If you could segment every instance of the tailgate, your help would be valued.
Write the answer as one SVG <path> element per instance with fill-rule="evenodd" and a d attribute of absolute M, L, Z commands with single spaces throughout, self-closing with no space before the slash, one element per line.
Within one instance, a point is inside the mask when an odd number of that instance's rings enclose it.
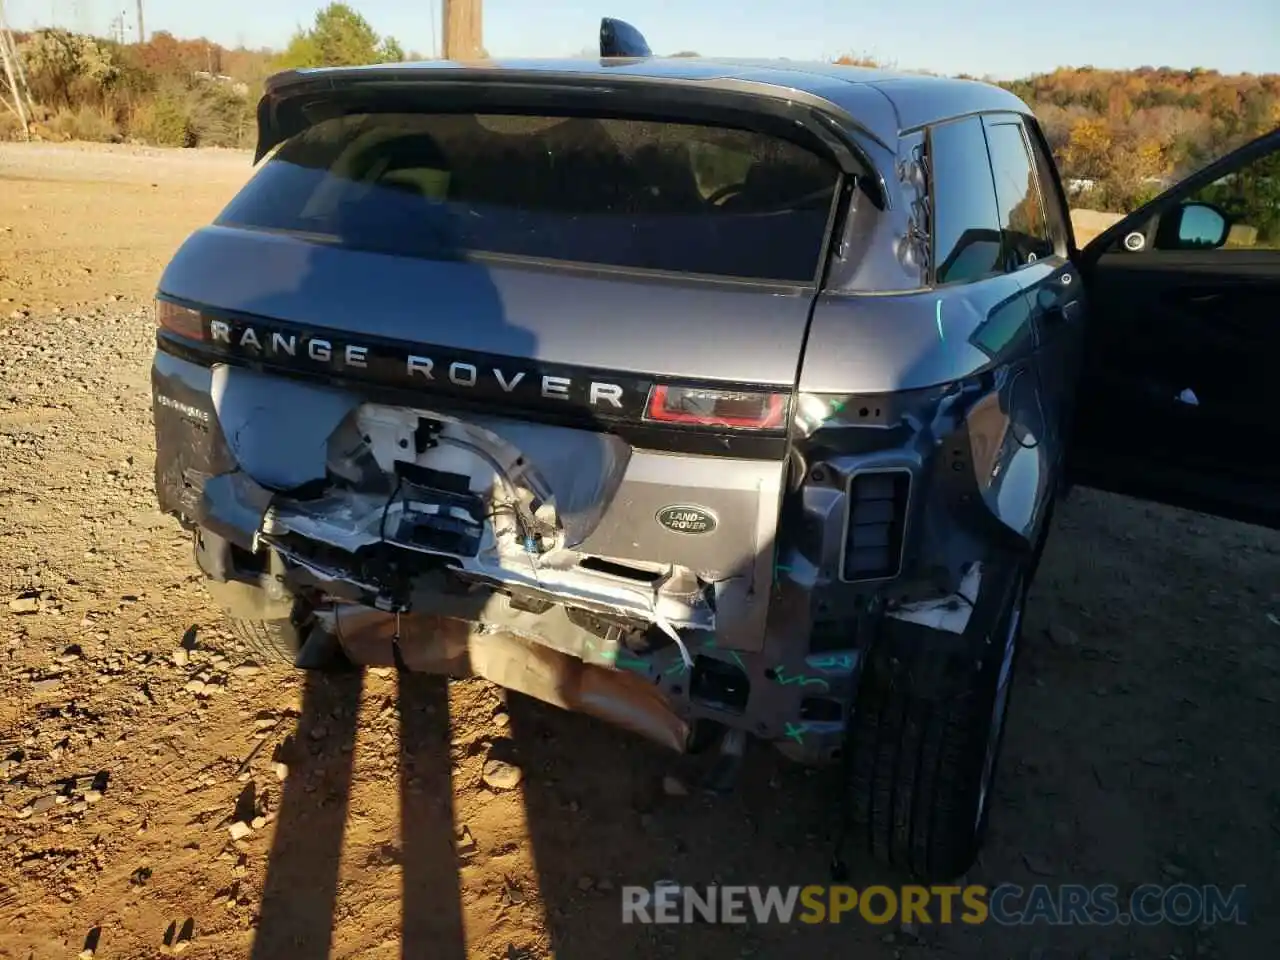
<path fill-rule="evenodd" d="M 569 89 L 550 82 L 455 82 L 448 71 L 416 70 L 431 82 L 370 82 L 359 70 L 290 75 L 272 82 L 260 110 L 260 151 L 280 146 L 213 224 L 190 237 L 160 280 L 161 295 L 223 318 L 211 332 L 213 347 L 283 369 L 457 396 L 523 413 L 635 422 L 663 387 L 722 387 L 749 397 L 794 391 L 813 300 L 823 271 L 848 157 L 830 146 L 829 124 L 813 121 L 813 108 L 789 99 L 631 81 L 610 92 L 605 81 Z M 663 425 L 675 433 L 785 434 L 786 417 L 756 417 L 734 397 L 702 409 L 703 396 L 686 393 Z M 528 113 L 538 98 L 551 101 L 544 113 Z"/>

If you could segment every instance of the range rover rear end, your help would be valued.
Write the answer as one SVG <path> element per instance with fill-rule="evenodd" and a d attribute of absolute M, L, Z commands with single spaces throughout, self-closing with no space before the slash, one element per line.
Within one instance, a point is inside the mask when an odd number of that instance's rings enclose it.
<path fill-rule="evenodd" d="M 566 98 L 548 81 L 496 96 L 479 84 L 356 82 L 330 93 L 302 75 L 278 84 L 263 103 L 263 141 L 284 140 L 220 216 L 183 245 L 160 281 L 155 379 L 159 500 L 196 529 L 197 555 L 214 591 L 237 619 L 293 625 L 272 638 L 292 658 L 313 630 L 337 638 L 350 659 L 485 675 L 553 702 L 595 710 L 683 750 L 700 723 L 721 724 L 780 740 L 812 710 L 809 686 L 777 687 L 763 677 L 810 674 L 804 644 L 776 650 L 768 642 L 782 497 L 802 468 L 793 454 L 796 379 L 811 309 L 850 177 L 818 136 L 782 117 L 743 109 L 744 95 L 663 103 L 661 85 L 640 85 L 619 111 L 586 85 Z M 853 671 L 827 673 L 821 685 L 835 729 Z"/>
<path fill-rule="evenodd" d="M 868 81 L 853 112 L 835 103 L 855 83 L 783 68 L 771 71 L 687 61 L 603 60 L 596 64 L 391 66 L 287 73 L 271 80 L 259 109 L 259 171 L 212 224 L 189 237 L 159 281 L 154 379 L 158 500 L 190 530 L 209 588 L 259 655 L 317 667 L 329 658 L 486 679 L 560 706 L 592 714 L 682 752 L 717 742 L 732 766 L 749 734 L 808 764 L 852 758 L 850 815 L 878 821 L 879 707 L 863 715 L 859 742 L 850 733 L 867 664 L 878 655 L 875 695 L 897 684 L 932 690 L 915 653 L 942 651 L 938 676 L 958 676 L 955 661 L 980 663 L 987 684 L 990 648 L 1027 581 L 1020 566 L 1043 528 L 1045 453 L 1023 421 L 1040 399 L 1010 363 L 1025 363 L 1025 302 L 1015 280 L 931 290 L 928 198 L 932 182 L 921 135 L 903 133 L 890 95 Z M 973 851 L 959 847 L 927 868 L 949 873 Z"/>

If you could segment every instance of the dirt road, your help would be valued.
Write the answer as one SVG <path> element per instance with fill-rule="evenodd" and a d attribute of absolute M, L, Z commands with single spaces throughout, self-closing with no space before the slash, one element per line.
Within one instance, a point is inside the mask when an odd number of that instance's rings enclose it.
<path fill-rule="evenodd" d="M 741 792 L 720 802 L 664 789 L 664 776 L 691 781 L 693 769 L 629 736 L 470 681 L 451 684 L 379 674 L 314 677 L 265 670 L 229 639 L 194 572 L 185 538 L 154 509 L 148 368 L 152 333 L 146 298 L 171 248 L 228 197 L 248 168 L 244 155 L 0 145 L 0 302 L 0 395 L 0 958 L 67 958 L 96 943 L 96 957 L 135 958 L 178 952 L 189 958 L 712 957 L 970 958 L 1267 957 L 1280 939 L 1276 843 L 1279 830 L 1280 536 L 1195 515 L 1082 491 L 1062 506 L 1032 603 L 989 843 L 970 882 L 1247 885 L 1252 919 L 1246 926 L 973 927 L 621 926 L 619 886 L 665 880 L 751 884 L 825 882 L 835 822 L 825 802 L 834 777 L 793 768 L 764 749 L 750 755 Z M 524 775 L 514 790 L 484 784 L 481 768 L 492 755 L 512 761 Z M 854 859 L 852 883 L 886 879 L 865 861 Z"/>

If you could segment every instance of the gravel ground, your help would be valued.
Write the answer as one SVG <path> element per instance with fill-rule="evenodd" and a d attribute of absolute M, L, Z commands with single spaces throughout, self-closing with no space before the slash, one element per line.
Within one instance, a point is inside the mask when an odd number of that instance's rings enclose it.
<path fill-rule="evenodd" d="M 94 948 L 98 957 L 362 957 L 747 957 L 1166 958 L 1270 956 L 1280 938 L 1277 885 L 1280 778 L 1276 739 L 1280 685 L 1280 535 L 1083 490 L 1062 505 L 1032 599 L 988 846 L 968 879 L 977 883 L 1246 884 L 1252 915 L 1247 926 L 941 927 L 621 926 L 618 886 L 669 878 L 691 883 L 824 883 L 835 823 L 826 804 L 833 778 L 795 768 L 764 749 L 750 754 L 739 794 L 717 802 L 682 790 L 697 768 L 622 733 L 471 681 L 400 680 L 386 671 L 316 678 L 264 668 L 232 640 L 204 592 L 177 524 L 154 511 L 148 367 L 153 331 L 143 279 L 76 287 L 85 294 L 58 302 L 81 263 L 117 257 L 122 278 L 154 278 L 167 253 L 161 240 L 130 247 L 130 237 L 179 235 L 209 216 L 244 171 L 226 158 L 187 153 L 0 148 L 0 273 L 23 311 L 0 327 L 0 957 L 42 960 Z M 63 219 L 69 182 L 87 211 L 123 204 L 120 223 Z M 45 238 L 40 271 L 6 237 Z M 868 862 L 854 859 L 852 883 L 885 881 Z M 171 190 L 183 183 L 194 196 L 177 222 Z M 44 234 L 56 219 L 61 256 Z"/>

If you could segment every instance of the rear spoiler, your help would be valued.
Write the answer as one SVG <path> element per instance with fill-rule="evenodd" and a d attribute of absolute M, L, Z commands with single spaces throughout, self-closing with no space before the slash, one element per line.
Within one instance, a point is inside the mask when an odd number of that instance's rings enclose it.
<path fill-rule="evenodd" d="M 781 136 L 832 158 L 847 175 L 859 174 L 873 168 L 852 135 L 854 130 L 888 150 L 893 149 L 879 136 L 831 101 L 790 88 L 737 78 L 693 79 L 610 70 L 606 64 L 595 70 L 542 68 L 522 69 L 488 65 L 464 66 L 442 61 L 436 64 L 394 65 L 287 71 L 269 78 L 257 109 L 258 131 L 255 165 L 279 144 L 325 120 L 362 112 L 508 112 L 547 115 L 588 114 L 733 126 Z"/>
<path fill-rule="evenodd" d="M 850 134 L 853 129 L 891 152 L 893 148 L 880 136 L 831 101 L 790 88 L 732 77 L 694 79 L 661 73 L 624 72 L 627 65 L 653 56 L 647 41 L 639 30 L 623 20 L 605 17 L 600 23 L 600 69 L 596 71 L 547 68 L 524 69 L 487 65 L 464 66 L 446 61 L 285 71 L 268 78 L 257 112 L 258 130 L 255 164 L 280 144 L 317 123 L 351 113 L 396 110 L 446 112 L 490 111 L 565 114 L 605 111 L 607 115 L 668 121 L 679 120 L 736 126 L 785 137 L 830 156 L 848 176 L 874 169 Z M 871 178 L 880 188 L 878 202 L 884 202 L 883 181 L 878 173 Z"/>

